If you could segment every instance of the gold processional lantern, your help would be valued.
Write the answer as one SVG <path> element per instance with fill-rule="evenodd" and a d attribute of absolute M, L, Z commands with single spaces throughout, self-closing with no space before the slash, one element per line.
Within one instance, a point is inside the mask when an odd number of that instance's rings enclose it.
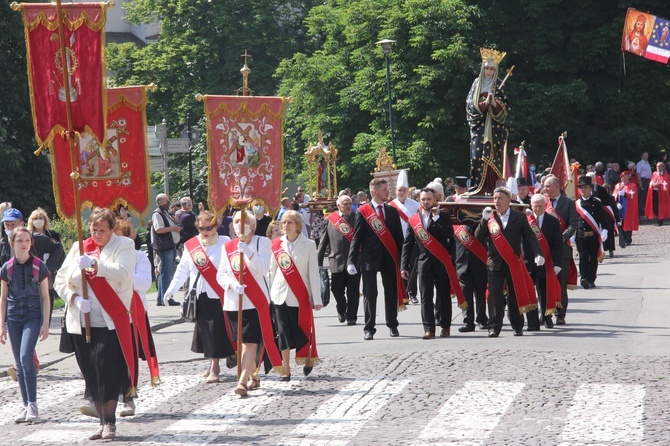
<path fill-rule="evenodd" d="M 325 209 L 330 205 L 334 204 L 337 198 L 337 157 L 338 151 L 332 143 L 326 145 L 323 140 L 323 136 L 320 130 L 318 135 L 319 141 L 316 145 L 310 146 L 306 151 L 309 179 L 308 185 L 310 190 L 310 208 L 321 209 Z"/>

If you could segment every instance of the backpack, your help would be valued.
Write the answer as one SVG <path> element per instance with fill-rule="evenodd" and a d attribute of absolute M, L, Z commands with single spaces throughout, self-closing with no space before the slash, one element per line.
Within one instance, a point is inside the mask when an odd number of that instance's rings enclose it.
<path fill-rule="evenodd" d="M 40 258 L 31 255 L 33 261 L 32 264 L 31 274 L 34 282 L 37 283 L 39 279 L 40 265 Z M 14 255 L 7 263 L 7 268 L 8 284 L 10 284 L 13 279 L 15 258 Z"/>

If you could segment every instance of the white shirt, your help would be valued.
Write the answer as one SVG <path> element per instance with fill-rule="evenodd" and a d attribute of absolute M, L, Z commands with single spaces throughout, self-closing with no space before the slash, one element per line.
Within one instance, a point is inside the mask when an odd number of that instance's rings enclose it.
<path fill-rule="evenodd" d="M 408 197 L 403 204 L 398 198 L 393 200 L 393 201 L 407 217 L 411 217 L 417 213 L 420 208 L 420 204 L 416 201 Z M 408 225 L 401 216 L 401 225 L 403 237 L 406 237 Z"/>
<path fill-rule="evenodd" d="M 641 178 L 650 179 L 651 179 L 652 173 L 651 167 L 648 161 L 646 160 L 640 160 L 636 165 L 636 170 L 638 174 Z"/>
<path fill-rule="evenodd" d="M 544 214 L 539 215 L 534 214 L 534 215 L 539 227 L 542 228 L 542 224 L 544 216 Z"/>
<path fill-rule="evenodd" d="M 508 208 L 507 212 L 505 214 L 501 215 L 500 216 L 503 228 L 504 230 L 506 227 L 509 219 L 510 213 L 510 209 L 512 208 Z"/>
<path fill-rule="evenodd" d="M 373 207 L 375 212 L 379 215 L 379 210 L 378 206 L 382 206 L 381 211 L 385 219 L 386 217 L 384 208 L 383 203 L 378 203 L 373 200 L 371 200 L 370 203 Z"/>

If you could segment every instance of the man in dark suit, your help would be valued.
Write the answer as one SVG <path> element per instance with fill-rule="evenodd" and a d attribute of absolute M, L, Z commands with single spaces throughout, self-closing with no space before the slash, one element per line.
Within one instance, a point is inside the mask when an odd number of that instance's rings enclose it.
<path fill-rule="evenodd" d="M 347 264 L 347 272 L 352 275 L 358 273 L 359 254 L 363 286 L 365 319 L 364 340 L 372 340 L 376 331 L 377 272 L 381 272 L 384 293 L 386 324 L 390 331 L 390 337 L 399 337 L 397 316 L 398 304 L 398 288 L 396 271 L 399 267 L 400 257 L 403 241 L 403 237 L 399 215 L 396 209 L 385 203 L 388 199 L 389 191 L 386 179 L 376 178 L 370 182 L 370 192 L 373 198 L 370 202 L 360 207 L 356 215 L 354 230 L 354 235 L 350 248 Z M 368 223 L 362 211 L 366 207 L 370 208 L 376 214 L 375 218 Z M 384 234 L 384 228 L 388 231 L 387 240 L 391 240 L 388 246 L 383 243 L 381 238 Z M 375 230 L 370 224 L 375 224 Z M 384 226 L 379 225 L 380 221 Z"/>
<path fill-rule="evenodd" d="M 579 219 L 574 202 L 571 198 L 561 194 L 560 183 L 557 177 L 550 175 L 543 180 L 543 191 L 548 197 L 554 210 L 559 217 L 559 223 L 561 224 L 562 234 L 564 243 L 563 248 L 563 256 L 560 264 L 561 268 L 561 272 L 559 277 L 561 286 L 561 300 L 562 308 L 558 308 L 558 314 L 556 320 L 556 325 L 564 325 L 566 313 L 568 305 L 568 276 L 573 254 L 572 247 L 570 244 L 570 240 L 577 230 L 578 220 Z"/>
<path fill-rule="evenodd" d="M 423 188 L 419 195 L 420 209 L 419 218 L 421 222 L 418 235 L 412 226 L 418 222 L 414 216 L 410 219 L 402 251 L 401 272 L 403 278 L 407 280 L 410 276 L 411 260 L 412 252 L 417 245 L 419 252 L 417 266 L 421 299 L 421 313 L 424 330 L 423 339 L 431 339 L 435 337 L 437 324 L 441 327 L 440 337 L 450 337 L 450 331 L 452 311 L 451 304 L 450 280 L 443 261 L 452 262 L 451 258 L 443 259 L 438 259 L 417 237 L 425 236 L 424 230 L 453 256 L 453 231 L 449 214 L 445 211 L 440 212 L 436 206 L 435 191 L 430 188 Z M 434 290 L 436 288 L 435 302 L 433 302 Z"/>
<path fill-rule="evenodd" d="M 563 242 L 561 229 L 558 219 L 545 212 L 547 205 L 545 196 L 541 194 L 535 194 L 531 199 L 531 205 L 532 213 L 539 226 L 543 236 L 547 243 L 548 248 L 548 252 L 543 252 L 543 256 L 551 256 L 553 267 L 552 274 L 559 275 L 562 269 L 561 264 L 563 252 Z M 524 254 L 530 274 L 536 286 L 542 316 L 542 320 L 546 328 L 553 328 L 552 316 L 543 316 L 547 307 L 546 301 L 547 297 L 547 274 L 546 265 L 540 266 L 536 265 L 533 259 L 533 252 L 524 244 Z M 537 310 L 531 310 L 526 315 L 528 324 L 527 331 L 535 331 L 540 329 L 540 320 Z"/>
<path fill-rule="evenodd" d="M 351 243 L 349 237 L 353 236 L 355 216 L 352 212 L 352 199 L 347 195 L 341 195 L 337 200 L 338 211 L 329 216 L 326 230 L 319 244 L 318 251 L 318 264 L 321 269 L 326 252 L 329 252 L 328 259 L 329 268 L 332 276 L 331 285 L 331 290 L 335 299 L 339 322 L 343 324 L 346 320 L 347 325 L 356 325 L 359 303 L 359 294 L 360 274 L 349 275 L 345 269 Z"/>
<path fill-rule="evenodd" d="M 527 274 L 523 266 L 517 270 L 519 260 L 522 250 L 522 242 L 529 247 L 534 256 L 536 264 L 540 266 L 544 264 L 544 259 L 538 242 L 528 223 L 525 214 L 510 208 L 512 193 L 507 187 L 499 187 L 494 190 L 493 196 L 495 211 L 488 207 L 484 209 L 480 223 L 475 232 L 476 237 L 481 243 L 488 242 L 488 257 L 487 261 L 489 296 L 488 304 L 489 312 L 489 337 L 498 337 L 502 329 L 505 306 L 504 285 L 507 284 L 507 300 L 508 316 L 515 336 L 521 336 L 524 321 L 519 311 L 516 296 L 515 287 L 524 281 L 523 277 L 513 277 L 513 272 Z M 501 229 L 503 243 L 508 243 L 511 248 L 510 258 L 505 259 L 491 238 Z M 489 231 L 489 218 L 495 218 L 494 233 Z"/>

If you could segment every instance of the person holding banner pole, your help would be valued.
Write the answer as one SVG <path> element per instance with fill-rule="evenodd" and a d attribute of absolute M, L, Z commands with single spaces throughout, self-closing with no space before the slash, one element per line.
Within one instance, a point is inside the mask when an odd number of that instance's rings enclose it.
<path fill-rule="evenodd" d="M 301 234 L 303 221 L 300 214 L 296 211 L 291 210 L 284 213 L 280 221 L 285 234 L 280 238 L 272 240 L 272 259 L 270 267 L 271 295 L 272 299 L 284 374 L 280 381 L 290 381 L 291 373 L 289 360 L 290 349 L 296 349 L 296 363 L 303 366 L 303 373 L 308 376 L 314 365 L 321 363 L 317 353 L 312 307 L 318 312 L 322 307 L 321 291 L 315 242 Z"/>

